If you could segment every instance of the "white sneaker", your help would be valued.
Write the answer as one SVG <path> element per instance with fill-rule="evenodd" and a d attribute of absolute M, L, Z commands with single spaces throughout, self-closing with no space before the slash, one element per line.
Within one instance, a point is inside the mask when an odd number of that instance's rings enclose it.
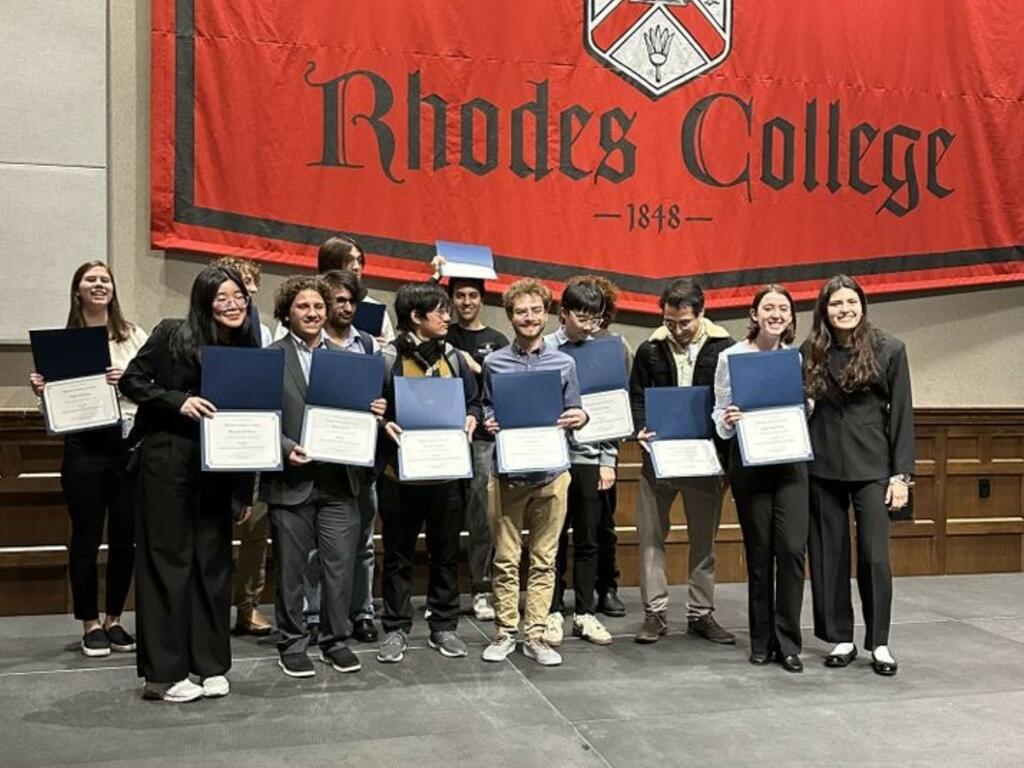
<path fill-rule="evenodd" d="M 516 636 L 504 633 L 498 633 L 482 653 L 482 660 L 489 662 L 500 662 L 504 660 L 515 650 L 516 644 Z"/>
<path fill-rule="evenodd" d="M 483 621 L 493 621 L 495 617 L 495 612 L 493 607 L 490 602 L 486 593 L 478 593 L 473 595 L 472 608 L 476 620 Z"/>
<path fill-rule="evenodd" d="M 572 634 L 596 645 L 606 646 L 613 644 L 613 638 L 601 622 L 592 614 L 574 615 Z"/>
<path fill-rule="evenodd" d="M 543 635 L 543 639 L 546 644 L 552 648 L 556 648 L 560 646 L 562 642 L 564 630 L 564 618 L 562 613 L 558 612 L 552 612 L 547 618 Z"/>
<path fill-rule="evenodd" d="M 222 697 L 228 695 L 230 688 L 227 678 L 221 675 L 208 677 L 202 680 L 202 695 L 206 698 L 211 698 Z"/>
<path fill-rule="evenodd" d="M 143 691 L 143 698 L 147 700 L 160 700 L 170 703 L 185 703 L 202 698 L 205 689 L 186 678 L 186 679 L 173 683 L 146 682 Z"/>
<path fill-rule="evenodd" d="M 523 645 L 523 652 L 525 656 L 534 660 L 539 664 L 543 666 L 556 666 L 562 664 L 562 658 L 560 654 L 549 646 L 543 639 L 527 639 Z"/>

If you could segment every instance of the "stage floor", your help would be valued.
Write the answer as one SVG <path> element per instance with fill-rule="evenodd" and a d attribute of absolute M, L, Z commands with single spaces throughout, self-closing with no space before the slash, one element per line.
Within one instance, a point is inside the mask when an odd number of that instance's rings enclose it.
<path fill-rule="evenodd" d="M 0 766 L 100 765 L 105 766 L 302 766 L 607 766 L 783 766 L 1024 767 L 1024 574 L 898 579 L 891 646 L 901 666 L 898 676 L 888 679 L 873 674 L 866 655 L 848 669 L 828 670 L 819 663 L 827 646 L 811 636 L 809 594 L 805 595 L 805 673 L 796 675 L 748 664 L 745 585 L 729 584 L 717 588 L 719 622 L 740 634 L 737 647 L 719 646 L 685 635 L 685 587 L 672 588 L 671 635 L 651 647 L 634 644 L 631 636 L 642 620 L 638 589 L 623 590 L 630 615 L 606 621 L 615 638 L 614 646 L 602 648 L 566 637 L 561 668 L 542 668 L 518 653 L 502 664 L 486 664 L 478 658 L 492 627 L 465 619 L 459 629 L 470 646 L 470 658 L 449 661 L 427 647 L 420 614 L 403 664 L 379 665 L 372 647 L 355 645 L 364 666 L 358 674 L 342 675 L 317 662 L 317 677 L 300 681 L 285 677 L 277 667 L 273 640 L 235 639 L 230 697 L 177 705 L 141 701 L 133 654 L 88 661 L 77 650 L 77 623 L 65 616 L 0 618 Z"/>

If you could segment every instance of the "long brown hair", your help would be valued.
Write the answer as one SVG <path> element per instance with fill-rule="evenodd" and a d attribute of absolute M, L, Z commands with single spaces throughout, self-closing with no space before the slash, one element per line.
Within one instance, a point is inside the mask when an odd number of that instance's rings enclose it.
<path fill-rule="evenodd" d="M 868 388 L 880 372 L 875 346 L 877 334 L 868 320 L 866 295 L 859 283 L 849 276 L 841 274 L 833 277 L 822 286 L 815 304 L 812 330 L 808 338 L 809 353 L 804 358 L 804 368 L 806 385 L 809 396 L 815 398 L 822 396 L 827 389 L 829 380 L 828 361 L 830 351 L 836 343 L 835 332 L 828 319 L 828 303 L 835 292 L 843 288 L 855 291 L 859 297 L 862 309 L 862 318 L 850 336 L 850 356 L 836 383 L 842 392 L 849 394 Z"/>
<path fill-rule="evenodd" d="M 791 320 L 787 327 L 780 337 L 780 341 L 785 344 L 791 344 L 795 338 L 797 321 L 795 306 L 791 294 L 785 287 L 778 284 L 767 284 L 757 291 L 751 302 L 750 312 L 755 313 L 764 297 L 771 292 L 783 295 L 790 305 Z M 746 341 L 754 341 L 758 336 L 760 329 L 756 321 L 750 316 L 746 337 Z"/>
<path fill-rule="evenodd" d="M 104 261 L 94 260 L 82 264 L 75 272 L 71 282 L 69 311 L 66 324 L 66 328 L 82 328 L 86 325 L 79 295 L 79 286 L 85 274 L 93 268 L 102 267 L 109 275 L 111 282 L 112 297 L 107 309 L 107 319 L 108 339 L 118 342 L 125 341 L 130 335 L 132 326 L 125 319 L 119 305 L 115 279 L 112 270 Z"/>

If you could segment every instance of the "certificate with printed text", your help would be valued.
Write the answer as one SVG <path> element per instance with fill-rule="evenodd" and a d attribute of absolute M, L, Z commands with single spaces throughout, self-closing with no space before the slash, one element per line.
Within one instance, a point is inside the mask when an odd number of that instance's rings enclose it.
<path fill-rule="evenodd" d="M 44 408 L 47 429 L 50 434 L 65 434 L 117 425 L 121 418 L 117 390 L 107 382 L 105 373 L 48 382 L 43 391 Z"/>
<path fill-rule="evenodd" d="M 588 414 L 589 421 L 583 428 L 576 431 L 574 435 L 576 441 L 580 443 L 590 443 L 622 439 L 633 435 L 634 428 L 628 392 L 623 389 L 618 389 L 587 394 L 581 396 L 583 410 Z"/>
<path fill-rule="evenodd" d="M 521 474 L 564 470 L 569 468 L 569 458 L 567 442 L 563 428 L 553 426 L 501 429 L 496 436 L 496 451 L 499 474 Z"/>
<path fill-rule="evenodd" d="M 330 463 L 369 467 L 374 465 L 378 430 L 378 418 L 370 412 L 306 405 L 300 443 L 310 459 Z"/>
<path fill-rule="evenodd" d="M 448 429 L 418 429 L 403 431 L 400 436 L 398 456 L 399 472 L 399 479 L 403 481 L 429 481 L 463 479 L 472 477 L 472 463 L 469 440 L 464 430 Z"/>
<path fill-rule="evenodd" d="M 802 404 L 745 411 L 736 426 L 743 466 L 755 466 L 808 461 L 814 459 L 807 424 L 805 409 Z"/>
<path fill-rule="evenodd" d="M 207 471 L 245 472 L 256 471 L 280 471 L 283 467 L 281 441 L 281 417 L 279 411 L 232 411 L 220 410 L 211 417 L 201 419 L 202 470 Z"/>

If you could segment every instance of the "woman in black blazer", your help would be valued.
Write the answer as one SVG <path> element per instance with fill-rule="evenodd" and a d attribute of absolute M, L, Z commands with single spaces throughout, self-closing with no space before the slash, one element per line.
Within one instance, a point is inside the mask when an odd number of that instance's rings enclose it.
<path fill-rule="evenodd" d="M 193 283 L 187 320 L 163 320 L 121 377 L 120 390 L 139 405 L 132 441 L 142 441 L 137 447 L 139 472 L 136 570 L 138 674 L 146 679 L 143 698 L 179 702 L 228 694 L 226 673 L 230 666 L 231 540 L 233 519 L 242 521 L 250 513 L 255 480 L 251 474 L 202 473 L 200 459 L 199 420 L 214 413 L 214 405 L 196 394 L 201 387 L 200 350 L 205 345 L 256 346 L 246 313 L 250 299 L 241 277 L 231 268 L 207 267 Z M 190 672 L 199 678 L 200 686 L 188 679 Z"/>
<path fill-rule="evenodd" d="M 853 640 L 853 612 L 850 591 L 850 545 L 848 510 L 852 503 L 857 530 L 857 577 L 866 628 L 864 646 L 872 652 L 873 670 L 883 676 L 895 675 L 898 667 L 888 648 L 892 595 L 892 578 L 889 553 L 890 511 L 907 505 L 914 462 L 912 395 L 908 362 L 904 343 L 873 328 L 867 319 L 867 301 L 862 287 L 851 278 L 840 274 L 823 285 L 816 303 L 812 333 L 802 346 L 806 387 L 812 406 L 809 427 L 815 457 L 810 466 L 811 505 L 809 552 L 816 637 L 835 644 L 824 665 L 835 668 L 848 666 L 858 655 Z"/>

